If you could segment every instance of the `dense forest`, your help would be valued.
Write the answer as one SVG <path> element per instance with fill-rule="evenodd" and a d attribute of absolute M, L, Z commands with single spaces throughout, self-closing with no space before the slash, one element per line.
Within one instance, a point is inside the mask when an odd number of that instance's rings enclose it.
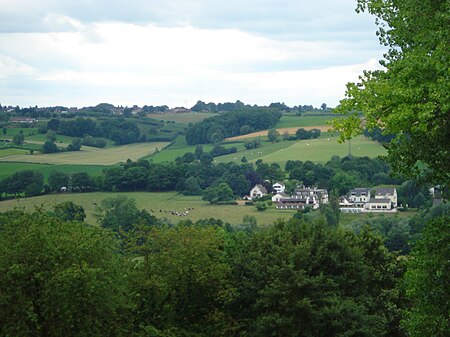
<path fill-rule="evenodd" d="M 212 143 L 219 143 L 225 138 L 250 133 L 256 131 L 270 129 L 278 122 L 282 115 L 279 110 L 268 108 L 254 108 L 224 113 L 204 120 L 189 127 L 186 133 L 186 142 L 190 145 Z"/>

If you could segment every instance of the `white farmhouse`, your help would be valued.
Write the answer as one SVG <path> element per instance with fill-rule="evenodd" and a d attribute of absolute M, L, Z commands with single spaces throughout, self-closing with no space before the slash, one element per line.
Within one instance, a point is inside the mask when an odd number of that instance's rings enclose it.
<path fill-rule="evenodd" d="M 254 186 L 250 192 L 250 199 L 259 198 L 267 194 L 267 190 L 266 189 L 263 185 L 258 184 Z"/>
<path fill-rule="evenodd" d="M 397 192 L 395 188 L 377 188 L 375 191 L 375 195 L 374 195 L 376 200 L 380 200 L 387 199 L 391 200 L 393 208 L 397 207 Z"/>

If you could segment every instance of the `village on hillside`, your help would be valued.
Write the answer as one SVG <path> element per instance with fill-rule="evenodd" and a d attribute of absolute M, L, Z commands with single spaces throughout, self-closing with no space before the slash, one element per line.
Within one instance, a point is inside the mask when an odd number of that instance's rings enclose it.
<path fill-rule="evenodd" d="M 372 190 L 369 188 L 355 188 L 350 190 L 348 194 L 339 197 L 339 208 L 342 213 L 359 213 L 378 212 L 392 213 L 397 212 L 398 205 L 396 188 L 392 187 L 379 187 Z M 272 185 L 272 193 L 271 201 L 276 204 L 276 209 L 295 209 L 302 210 L 309 206 L 313 209 L 318 209 L 320 205 L 329 203 L 329 195 L 327 190 L 314 187 L 297 186 L 292 193 L 285 193 L 286 186 L 283 183 L 277 182 Z M 256 184 L 250 191 L 249 195 L 244 197 L 245 200 L 256 200 L 270 194 L 266 187 L 260 184 Z"/>

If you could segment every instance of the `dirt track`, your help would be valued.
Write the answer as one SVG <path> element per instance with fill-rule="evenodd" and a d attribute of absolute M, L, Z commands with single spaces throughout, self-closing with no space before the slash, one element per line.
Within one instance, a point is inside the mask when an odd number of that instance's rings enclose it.
<path fill-rule="evenodd" d="M 295 134 L 298 129 L 301 128 L 306 129 L 304 130 L 318 129 L 322 132 L 324 132 L 328 131 L 331 127 L 327 125 L 321 125 L 317 126 L 310 126 L 300 127 L 282 128 L 278 128 L 277 130 L 282 136 L 287 130 L 288 134 Z M 261 136 L 267 136 L 268 132 L 268 130 L 263 130 L 265 131 L 261 131 L 243 135 L 227 138 L 226 137 L 225 141 L 232 141 L 239 140 Z"/>

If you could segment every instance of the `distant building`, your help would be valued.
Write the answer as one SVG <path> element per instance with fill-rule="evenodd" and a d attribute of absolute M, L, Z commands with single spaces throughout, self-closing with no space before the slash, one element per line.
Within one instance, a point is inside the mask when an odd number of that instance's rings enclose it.
<path fill-rule="evenodd" d="M 277 202 L 277 203 L 281 201 L 283 199 L 289 198 L 289 195 L 283 192 L 279 192 L 281 193 L 276 193 L 272 198 L 272 202 Z"/>
<path fill-rule="evenodd" d="M 15 118 L 10 118 L 10 120 L 8 120 L 12 123 L 23 124 L 31 124 L 37 122 L 37 119 L 33 118 L 23 117 L 13 117 Z"/>
<path fill-rule="evenodd" d="M 377 188 L 378 189 L 375 189 L 374 197 L 375 195 L 375 200 L 380 200 L 387 199 L 391 200 L 393 207 L 397 207 L 397 192 L 395 188 Z"/>
<path fill-rule="evenodd" d="M 277 182 L 272 185 L 273 189 L 275 192 L 276 193 L 284 193 L 285 191 L 285 185 L 283 183 Z"/>
<path fill-rule="evenodd" d="M 250 192 L 250 199 L 259 198 L 267 194 L 267 190 L 266 189 L 263 185 L 258 184 L 254 186 Z"/>
<path fill-rule="evenodd" d="M 325 189 L 319 189 L 315 187 L 304 187 L 303 185 L 303 188 L 295 188 L 293 196 L 298 197 L 313 197 L 321 204 L 326 204 L 329 202 L 328 191 Z"/>
<path fill-rule="evenodd" d="M 328 203 L 328 194 L 327 190 L 323 189 L 317 189 L 316 187 L 310 188 L 303 187 L 295 189 L 293 194 L 290 196 L 284 193 L 278 193 L 271 199 L 277 203 L 276 206 L 277 209 L 303 209 L 306 207 L 310 207 L 314 209 L 319 208 L 320 204 L 324 204 Z"/>
<path fill-rule="evenodd" d="M 395 188 L 376 188 L 373 194 L 373 198 L 369 188 L 356 188 L 351 190 L 348 194 L 339 198 L 340 212 L 350 213 L 373 212 L 397 212 L 397 192 Z"/>

